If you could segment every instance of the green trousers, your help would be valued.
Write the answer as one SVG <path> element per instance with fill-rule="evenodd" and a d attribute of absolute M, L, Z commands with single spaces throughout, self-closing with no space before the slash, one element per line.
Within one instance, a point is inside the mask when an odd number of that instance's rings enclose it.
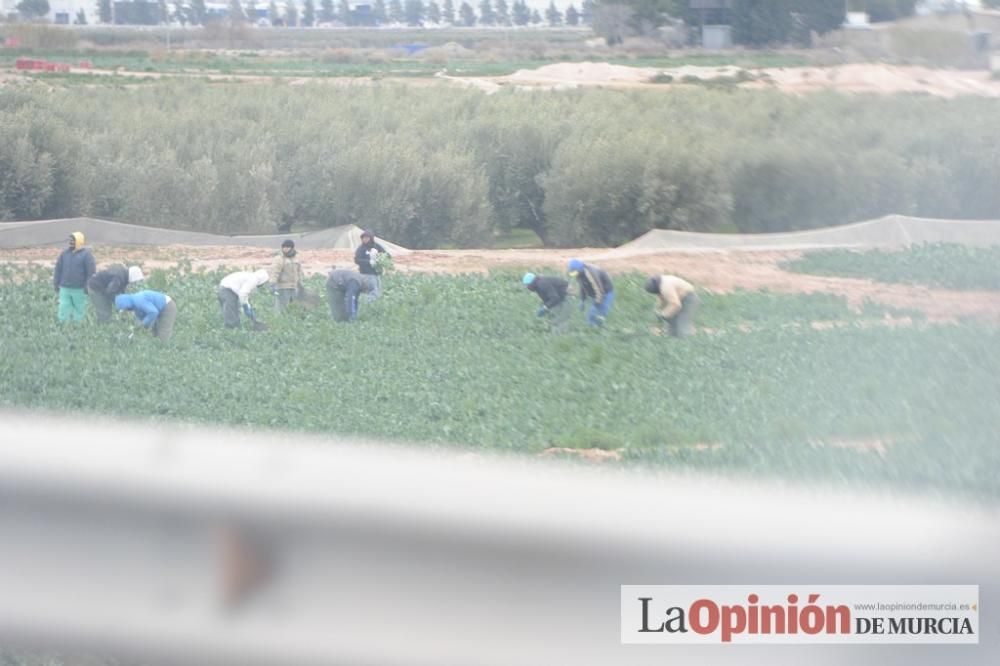
<path fill-rule="evenodd" d="M 83 321 L 86 312 L 87 298 L 86 291 L 82 288 L 73 288 L 59 287 L 58 321 L 63 322 L 68 320 L 75 321 Z"/>

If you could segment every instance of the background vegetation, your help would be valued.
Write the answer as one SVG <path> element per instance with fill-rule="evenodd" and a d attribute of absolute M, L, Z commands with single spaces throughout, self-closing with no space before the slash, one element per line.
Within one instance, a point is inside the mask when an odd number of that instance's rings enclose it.
<path fill-rule="evenodd" d="M 704 296 L 698 326 L 713 329 L 683 340 L 653 335 L 652 299 L 641 289 L 642 275 L 618 276 L 616 305 L 604 330 L 589 330 L 574 310 L 574 325 L 565 335 L 552 335 L 534 315 L 538 299 L 523 289 L 517 273 L 482 276 L 390 275 L 383 299 L 362 309 L 356 324 L 335 325 L 324 308 L 274 316 L 265 298 L 254 299 L 272 327 L 267 333 L 223 330 L 214 288 L 223 273 L 152 272 L 146 286 L 167 291 L 180 310 L 174 338 L 164 346 L 142 331 L 129 339 L 130 318 L 104 325 L 58 326 L 48 270 L 17 284 L 7 268 L 0 299 L 0 406 L 79 410 L 132 417 L 350 434 L 534 454 L 550 446 L 620 448 L 626 461 L 747 474 L 903 487 L 995 497 L 1000 469 L 995 412 L 1000 396 L 1000 333 L 994 327 L 926 325 L 889 329 L 876 325 L 880 308 L 853 315 L 839 298 L 827 295 L 784 296 L 760 292 Z M 883 441 L 885 455 L 834 446 L 838 441 L 863 442 Z M 811 320 L 843 321 L 845 327 L 814 331 Z"/>
<path fill-rule="evenodd" d="M 695 86 L 667 91 L 506 91 L 490 96 L 452 88 L 376 84 L 365 86 L 206 83 L 191 81 L 122 87 L 18 88 L 0 95 L 0 219 L 17 220 L 90 215 L 149 225 L 231 233 L 266 232 L 296 224 L 322 226 L 351 223 L 378 228 L 381 236 L 411 247 L 486 245 L 490 234 L 527 227 L 549 245 L 617 245 L 653 228 L 758 232 L 810 228 L 898 213 L 951 218 L 992 218 L 1000 208 L 1000 115 L 996 99 L 854 96 L 826 93 L 794 98 L 772 92 Z"/>

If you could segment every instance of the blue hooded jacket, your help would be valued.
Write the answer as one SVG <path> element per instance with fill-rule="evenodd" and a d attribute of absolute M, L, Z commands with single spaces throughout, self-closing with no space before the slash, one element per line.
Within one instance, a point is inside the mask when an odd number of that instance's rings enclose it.
<path fill-rule="evenodd" d="M 149 290 L 145 290 L 131 294 L 120 294 L 115 297 L 115 306 L 121 310 L 134 310 L 136 318 L 140 320 L 144 327 L 151 327 L 169 301 L 167 296 L 163 293 Z"/>

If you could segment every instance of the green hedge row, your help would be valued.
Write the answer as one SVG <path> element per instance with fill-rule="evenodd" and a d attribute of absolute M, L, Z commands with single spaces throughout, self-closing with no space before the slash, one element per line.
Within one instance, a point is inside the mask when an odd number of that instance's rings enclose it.
<path fill-rule="evenodd" d="M 151 225 L 228 233 L 265 232 L 290 226 L 352 224 L 376 227 L 384 237 L 414 247 L 483 245 L 491 233 L 526 226 L 551 246 L 616 245 L 653 228 L 757 232 L 812 228 L 896 213 L 950 218 L 994 218 L 1000 213 L 1000 101 L 972 98 L 945 100 L 919 96 L 851 96 L 829 93 L 792 97 L 772 92 L 698 87 L 655 91 L 504 91 L 494 95 L 446 87 L 251 84 L 190 82 L 45 90 L 24 88 L 0 94 L 0 220 L 92 215 Z"/>

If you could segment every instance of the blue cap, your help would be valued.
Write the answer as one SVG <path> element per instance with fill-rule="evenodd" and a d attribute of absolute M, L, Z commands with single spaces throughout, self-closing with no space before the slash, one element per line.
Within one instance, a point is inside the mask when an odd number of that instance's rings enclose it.
<path fill-rule="evenodd" d="M 536 279 L 536 275 L 534 273 L 528 272 L 523 276 L 522 283 L 525 285 L 530 285 Z"/>
<path fill-rule="evenodd" d="M 134 303 L 131 295 L 125 294 L 120 294 L 115 297 L 115 306 L 120 310 L 127 309 L 133 307 Z"/>
<path fill-rule="evenodd" d="M 573 259 L 569 260 L 568 269 L 570 271 L 579 271 L 584 269 L 584 263 L 578 259 Z"/>

